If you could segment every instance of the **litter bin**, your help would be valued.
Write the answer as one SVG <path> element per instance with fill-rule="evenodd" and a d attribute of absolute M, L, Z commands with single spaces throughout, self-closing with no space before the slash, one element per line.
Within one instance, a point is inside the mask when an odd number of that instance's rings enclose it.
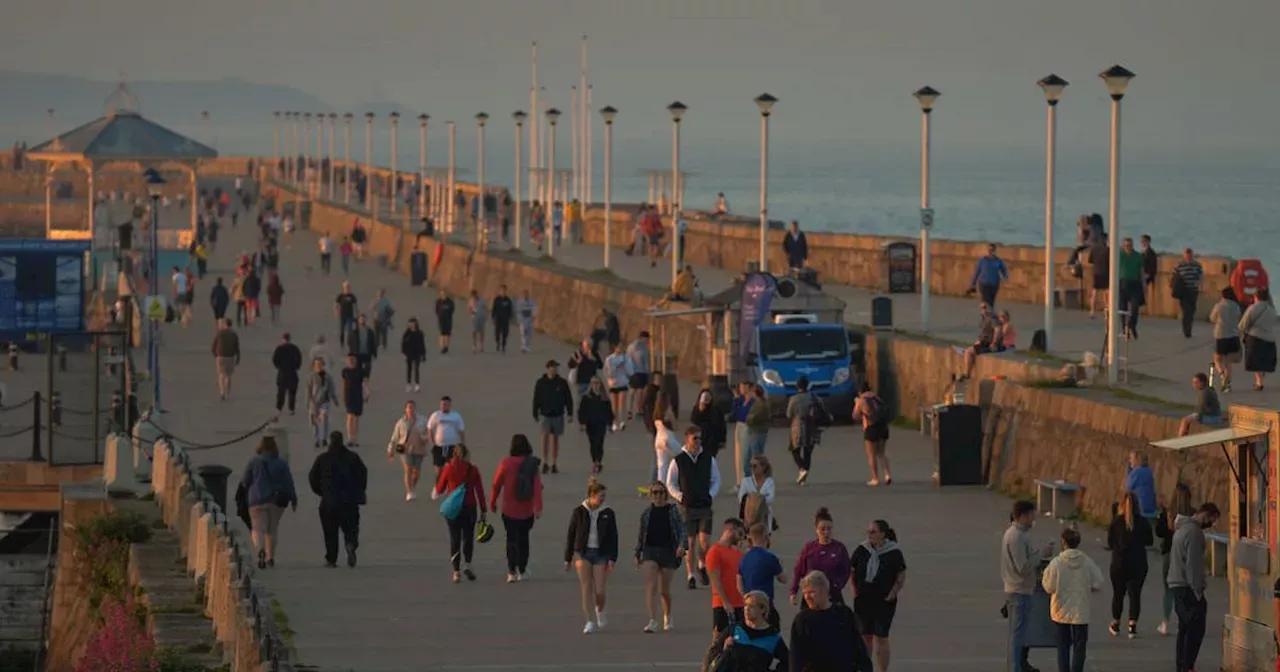
<path fill-rule="evenodd" d="M 915 293 L 917 281 L 917 256 L 915 244 L 909 242 L 900 241 L 884 244 L 883 249 L 881 267 L 881 290 L 887 293 Z"/>
<path fill-rule="evenodd" d="M 206 489 L 224 514 L 228 511 L 227 506 L 227 493 L 229 477 L 232 473 L 232 469 L 219 465 L 205 465 L 197 468 L 197 473 L 203 482 Z"/>
<path fill-rule="evenodd" d="M 955 404 L 937 407 L 933 429 L 935 468 L 935 481 L 938 486 L 957 485 L 979 485 L 983 483 L 982 458 L 983 421 L 981 408 L 975 405 Z"/>
<path fill-rule="evenodd" d="M 871 302 L 871 324 L 874 329 L 879 329 L 892 330 L 893 326 L 893 309 L 892 298 L 885 296 L 879 296 L 873 298 Z"/>
<path fill-rule="evenodd" d="M 428 273 L 428 261 L 426 253 L 422 251 L 416 251 L 411 254 L 411 286 L 417 287 L 422 285 L 426 282 Z"/>

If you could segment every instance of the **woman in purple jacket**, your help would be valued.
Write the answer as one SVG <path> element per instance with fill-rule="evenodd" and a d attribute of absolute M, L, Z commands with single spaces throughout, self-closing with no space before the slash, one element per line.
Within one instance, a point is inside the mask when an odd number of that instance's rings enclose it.
<path fill-rule="evenodd" d="M 816 538 L 806 543 L 795 563 L 790 590 L 790 596 L 793 606 L 799 602 L 801 610 L 808 609 L 806 603 L 797 600 L 801 581 L 811 571 L 819 571 L 825 575 L 830 586 L 830 598 L 833 603 L 841 604 L 845 603 L 842 593 L 850 578 L 851 572 L 850 554 L 844 544 L 833 537 L 833 519 L 827 507 L 822 507 L 815 513 L 815 524 Z"/>

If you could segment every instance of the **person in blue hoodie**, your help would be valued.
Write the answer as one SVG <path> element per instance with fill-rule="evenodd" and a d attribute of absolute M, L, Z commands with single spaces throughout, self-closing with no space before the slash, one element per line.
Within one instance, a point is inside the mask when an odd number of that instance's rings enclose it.
<path fill-rule="evenodd" d="M 1143 517 L 1154 520 L 1159 514 L 1153 473 L 1149 466 L 1147 456 L 1139 450 L 1129 452 L 1124 489 L 1133 493 L 1137 496 Z"/>
<path fill-rule="evenodd" d="M 996 244 L 989 244 L 987 248 L 987 254 L 978 260 L 971 281 L 970 293 L 978 290 L 982 301 L 994 310 L 997 294 L 1001 283 L 1009 278 L 1008 270 L 1004 262 L 996 254 Z"/>
<path fill-rule="evenodd" d="M 744 623 L 734 625 L 718 638 L 711 650 L 709 670 L 727 669 L 736 672 L 787 672 L 789 668 L 789 650 L 778 629 L 768 621 L 772 603 L 763 591 L 753 591 L 744 596 Z"/>
<path fill-rule="evenodd" d="M 259 570 L 274 566 L 274 558 L 279 524 L 286 506 L 290 506 L 296 511 L 298 499 L 289 464 L 280 457 L 274 438 L 265 436 L 255 450 L 256 454 L 248 463 L 242 476 L 241 485 L 245 489 L 251 524 L 252 541 L 257 552 Z"/>

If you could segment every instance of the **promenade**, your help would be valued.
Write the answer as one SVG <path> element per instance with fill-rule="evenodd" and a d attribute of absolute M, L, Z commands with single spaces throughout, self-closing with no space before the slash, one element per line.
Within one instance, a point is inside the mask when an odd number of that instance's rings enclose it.
<path fill-rule="evenodd" d="M 534 530 L 530 581 L 506 585 L 502 533 L 475 551 L 476 583 L 450 583 L 446 531 L 435 505 L 425 497 L 405 503 L 399 463 L 385 461 L 385 442 L 407 396 L 428 414 L 447 393 L 468 423 L 468 441 L 487 485 L 514 432 L 537 434 L 528 410 L 533 383 L 549 357 L 566 361 L 572 346 L 537 337 L 531 354 L 469 353 L 464 301 L 459 296 L 453 351 L 441 357 L 435 344 L 434 289 L 410 287 L 407 277 L 366 262 L 353 263 L 349 280 L 364 306 L 384 287 L 397 313 L 390 349 L 377 358 L 358 451 L 369 467 L 369 503 L 362 511 L 360 564 L 356 569 L 324 569 L 321 535 L 306 477 L 313 455 L 305 411 L 281 417 L 289 433 L 293 474 L 301 490 L 299 509 L 284 516 L 276 568 L 258 572 L 270 590 L 302 664 L 326 671 L 459 670 L 696 670 L 710 638 L 710 591 L 672 585 L 676 631 L 646 636 L 642 580 L 629 556 L 643 503 L 634 490 L 647 479 L 652 443 L 637 425 L 608 438 L 602 482 L 610 486 L 610 504 L 619 515 L 622 557 L 610 580 L 608 627 L 596 635 L 583 636 L 576 578 L 563 572 L 563 542 L 570 511 L 584 496 L 589 464 L 585 441 L 572 425 L 561 446 L 561 474 L 546 477 L 545 514 Z M 1002 666 L 1005 625 L 998 614 L 1003 598 L 998 566 L 999 545 L 1011 501 L 981 488 L 936 489 L 930 484 L 931 450 L 918 433 L 895 429 L 888 448 L 895 465 L 893 487 L 867 488 L 859 437 L 845 426 L 827 432 L 807 488 L 796 486 L 783 430 L 771 432 L 767 450 L 778 482 L 776 514 L 781 527 L 772 544 L 788 571 L 811 532 L 812 512 L 826 505 L 836 518 L 836 536 L 851 547 L 860 542 L 868 520 L 884 517 L 896 528 L 910 569 L 893 633 L 895 671 L 944 670 L 988 672 Z M 343 280 L 337 262 L 333 276 L 320 277 L 314 236 L 300 232 L 282 252 L 281 277 L 286 291 L 279 325 L 266 319 L 240 330 L 243 357 L 228 401 L 218 401 L 210 343 L 214 332 L 207 297 L 214 276 L 232 277 L 235 256 L 257 243 L 251 215 L 236 229 L 225 228 L 207 278 L 196 287 L 196 313 L 189 327 L 166 324 L 162 357 L 167 429 L 181 440 L 208 445 L 234 439 L 274 415 L 274 377 L 269 356 L 285 330 L 305 352 L 319 333 L 338 351 L 333 302 Z M 1107 637 L 1109 587 L 1093 601 L 1090 658 L 1094 669 L 1137 672 L 1172 663 L 1173 641 L 1156 635 L 1161 587 L 1154 571 L 1143 596 L 1142 638 L 1132 641 Z M 417 316 L 427 332 L 429 347 L 421 394 L 405 394 L 398 337 L 407 319 Z M 1209 584 L 1210 621 L 1200 668 L 1216 669 L 1226 584 L 1218 578 Z M 198 464 L 223 464 L 234 469 L 233 488 L 257 438 L 191 453 Z M 935 302 L 939 332 L 965 334 L 974 303 L 945 298 Z M 670 269 L 618 254 L 612 269 L 619 277 L 663 285 Z M 599 248 L 566 246 L 556 253 L 562 263 L 590 268 L 599 266 Z M 704 292 L 713 293 L 729 282 L 729 274 L 698 267 Z M 1103 531 L 1088 530 L 1085 547 L 1105 571 L 1107 556 L 1097 539 Z M 1029 341 L 1034 307 L 1011 306 Z M 738 509 L 726 486 L 716 503 L 717 519 Z M 850 320 L 863 322 L 858 295 L 831 288 L 850 302 Z M 1057 524 L 1044 521 L 1035 530 L 1040 540 L 1057 538 Z M 1036 651 L 1032 661 L 1044 670 L 1053 667 L 1051 651 Z M 913 308 L 898 300 L 898 322 L 908 330 Z M 784 602 L 778 605 L 786 628 L 796 610 Z M 722 482 L 733 482 L 728 456 L 720 465 Z"/>

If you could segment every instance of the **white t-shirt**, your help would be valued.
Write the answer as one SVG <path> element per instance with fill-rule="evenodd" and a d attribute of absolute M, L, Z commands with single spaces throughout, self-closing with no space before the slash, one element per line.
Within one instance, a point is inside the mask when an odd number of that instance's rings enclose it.
<path fill-rule="evenodd" d="M 455 411 L 444 412 L 437 409 L 430 417 L 427 423 L 427 430 L 434 444 L 440 446 L 454 446 L 462 443 L 462 434 L 465 430 L 465 423 L 461 415 Z"/>
<path fill-rule="evenodd" d="M 319 240 L 319 249 L 321 254 L 330 254 L 332 241 L 328 236 L 322 236 Z"/>
<path fill-rule="evenodd" d="M 181 295 L 186 294 L 188 285 L 186 274 L 180 271 L 173 274 L 173 282 L 176 294 Z"/>
<path fill-rule="evenodd" d="M 655 422 L 656 429 L 654 446 L 657 459 L 658 479 L 664 480 L 672 460 L 683 449 L 683 445 L 677 436 L 666 428 L 664 422 L 660 420 Z"/>

